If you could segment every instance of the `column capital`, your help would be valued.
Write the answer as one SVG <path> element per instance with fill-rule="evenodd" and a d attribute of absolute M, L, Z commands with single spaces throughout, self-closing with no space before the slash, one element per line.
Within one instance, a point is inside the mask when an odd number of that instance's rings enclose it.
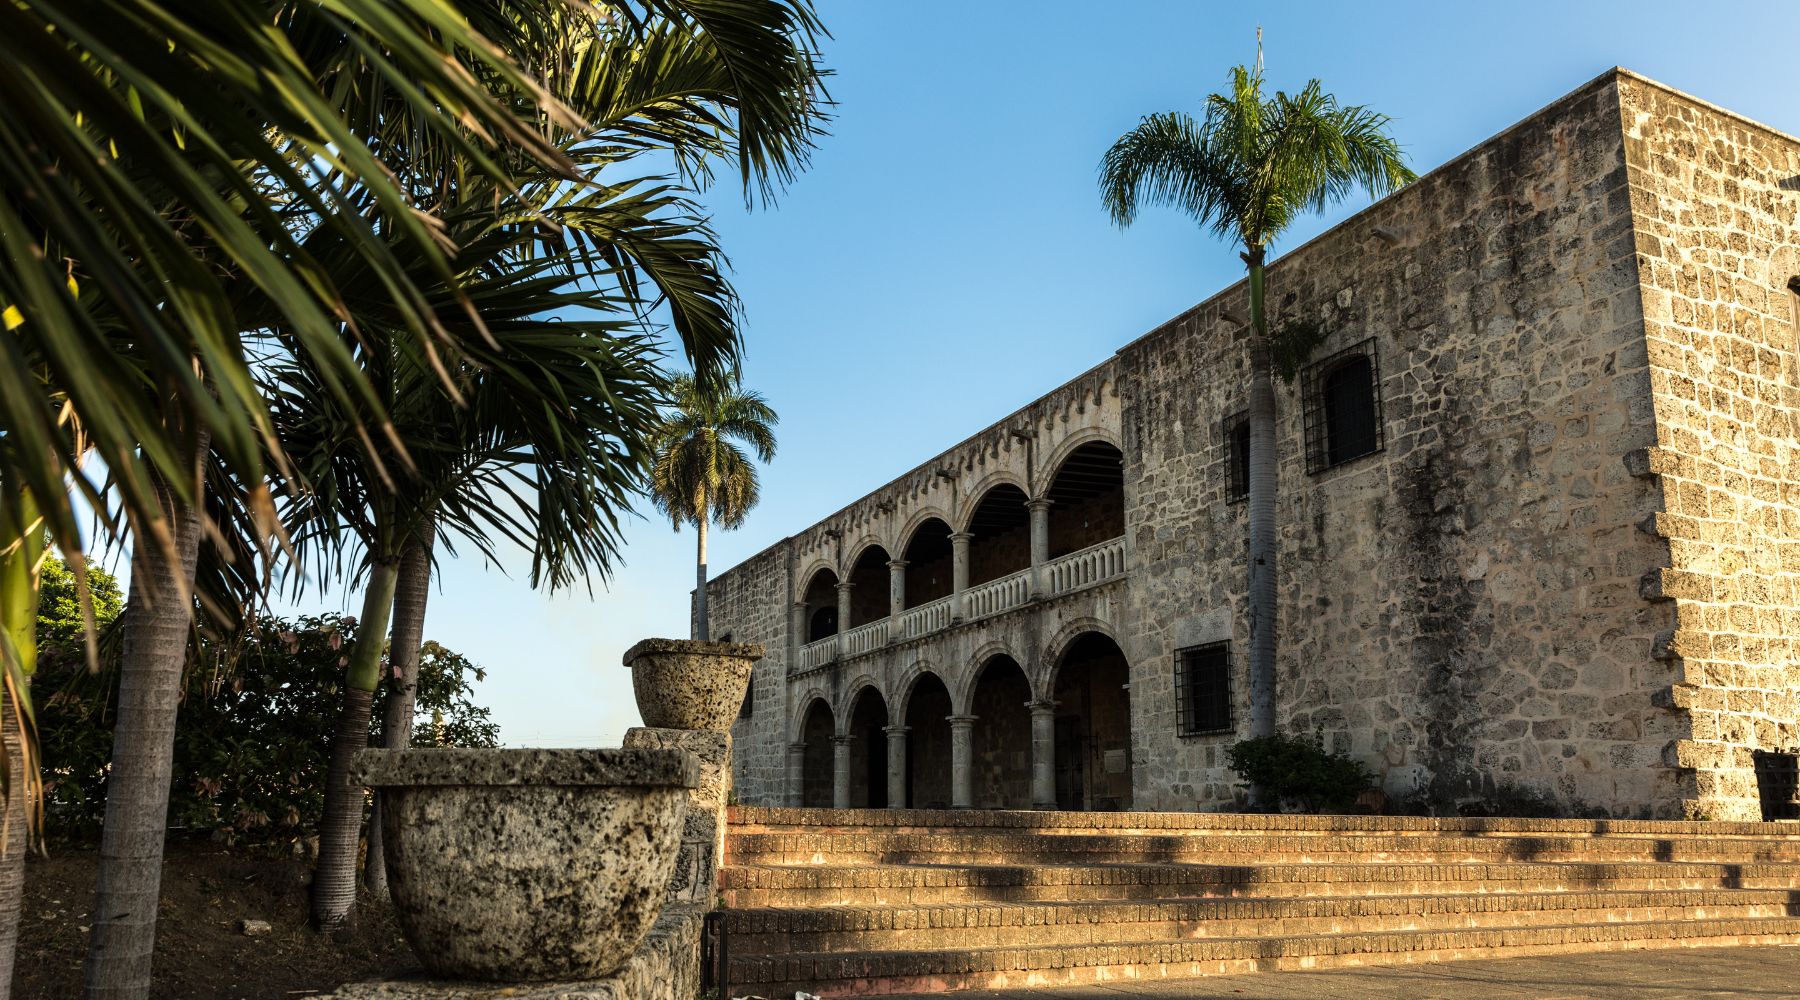
<path fill-rule="evenodd" d="M 787 745 L 787 749 L 790 754 L 797 753 L 804 753 L 808 746 L 806 742 L 792 742 Z"/>
<path fill-rule="evenodd" d="M 887 565 L 890 570 L 903 570 L 910 565 L 907 560 L 898 558 L 889 560 Z"/>
<path fill-rule="evenodd" d="M 959 531 L 948 535 L 953 543 L 957 542 L 968 543 L 974 536 L 972 532 L 964 531 Z"/>
<path fill-rule="evenodd" d="M 837 747 L 844 748 L 850 747 L 854 742 L 855 737 L 850 735 L 834 735 L 831 739 L 833 744 Z"/>
<path fill-rule="evenodd" d="M 836 584 L 836 589 L 841 592 L 850 592 L 855 586 L 855 582 L 851 580 L 843 580 Z"/>
<path fill-rule="evenodd" d="M 904 725 L 890 725 L 883 727 L 883 731 L 890 736 L 905 735 L 911 731 L 911 727 Z"/>
<path fill-rule="evenodd" d="M 1054 712 L 1058 702 L 1052 699 L 1035 699 L 1025 703 L 1026 707 L 1034 714 L 1046 714 Z"/>
<path fill-rule="evenodd" d="M 1028 510 L 1035 512 L 1042 511 L 1046 511 L 1053 505 L 1054 501 L 1047 497 L 1040 496 L 1026 501 L 1025 505 Z"/>
<path fill-rule="evenodd" d="M 791 607 L 794 609 L 803 611 L 808 605 L 807 601 L 803 599 L 797 599 L 791 603 Z"/>
<path fill-rule="evenodd" d="M 973 715 L 952 715 L 947 717 L 947 721 L 954 727 L 963 727 L 970 726 L 979 719 Z"/>

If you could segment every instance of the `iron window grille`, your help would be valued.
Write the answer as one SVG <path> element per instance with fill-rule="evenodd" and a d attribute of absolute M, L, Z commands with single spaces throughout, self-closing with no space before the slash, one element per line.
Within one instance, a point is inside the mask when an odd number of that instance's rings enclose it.
<path fill-rule="evenodd" d="M 1300 374 L 1308 474 L 1316 474 L 1384 449 L 1379 367 L 1374 338 L 1370 338 L 1305 367 Z"/>
<path fill-rule="evenodd" d="M 1758 795 L 1764 821 L 1800 820 L 1800 765 L 1800 754 L 1756 750 L 1752 756 Z"/>
<path fill-rule="evenodd" d="M 1249 491 L 1249 435 L 1248 414 L 1247 410 L 1228 415 L 1221 423 L 1228 483 L 1228 498 L 1235 501 L 1247 499 Z"/>
<path fill-rule="evenodd" d="M 1177 650 L 1175 656 L 1175 678 L 1177 702 L 1179 709 L 1178 735 L 1189 736 L 1230 731 L 1233 727 L 1232 714 L 1230 646 L 1228 642 L 1217 642 Z"/>

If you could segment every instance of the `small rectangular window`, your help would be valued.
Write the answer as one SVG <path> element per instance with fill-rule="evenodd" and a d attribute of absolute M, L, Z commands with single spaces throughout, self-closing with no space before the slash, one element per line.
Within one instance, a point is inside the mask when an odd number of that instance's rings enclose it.
<path fill-rule="evenodd" d="M 1185 736 L 1230 731 L 1233 727 L 1230 673 L 1231 667 L 1229 642 L 1217 642 L 1178 650 L 1175 655 L 1177 701 L 1179 708 L 1179 735 Z"/>
<path fill-rule="evenodd" d="M 1222 435 L 1225 451 L 1229 499 L 1240 500 L 1247 498 L 1249 491 L 1249 428 L 1247 411 L 1240 411 L 1225 418 L 1222 422 Z"/>
<path fill-rule="evenodd" d="M 1308 473 L 1318 473 L 1383 449 L 1379 370 L 1373 337 L 1303 368 L 1300 374 Z"/>

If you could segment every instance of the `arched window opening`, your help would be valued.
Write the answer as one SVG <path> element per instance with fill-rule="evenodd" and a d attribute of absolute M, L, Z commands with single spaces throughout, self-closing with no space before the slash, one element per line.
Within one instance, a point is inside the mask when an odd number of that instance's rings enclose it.
<path fill-rule="evenodd" d="M 1052 502 L 1048 514 L 1049 558 L 1054 559 L 1124 534 L 1123 456 L 1117 448 L 1105 441 L 1093 441 L 1079 447 L 1065 459 L 1053 478 L 1046 497 Z"/>
<path fill-rule="evenodd" d="M 1011 484 L 1001 484 L 992 488 L 982 497 L 969 522 L 969 585 L 974 586 L 1030 568 L 1029 512 L 1026 506 L 1027 497 L 1020 488 Z"/>
<path fill-rule="evenodd" d="M 830 706 L 821 698 L 816 698 L 808 708 L 802 725 L 802 739 L 805 749 L 802 757 L 801 788 L 801 806 L 808 808 L 831 808 L 833 804 L 835 759 L 832 740 L 835 734 L 835 721 Z"/>
<path fill-rule="evenodd" d="M 930 518 L 919 525 L 907 542 L 903 557 L 906 562 L 904 601 L 905 608 L 917 607 L 948 596 L 952 593 L 954 562 L 950 526 L 939 518 Z"/>
<path fill-rule="evenodd" d="M 1374 342 L 1372 338 L 1302 370 L 1302 389 L 1309 474 L 1319 472 L 1381 450 L 1382 446 L 1381 410 Z"/>
<path fill-rule="evenodd" d="M 878 545 L 870 545 L 862 550 L 852 567 L 849 578 L 852 587 L 850 598 L 850 620 L 843 627 L 851 629 L 888 617 L 890 608 L 890 557 L 884 548 Z"/>
<path fill-rule="evenodd" d="M 915 682 L 906 703 L 904 717 L 907 728 L 907 789 L 905 806 L 926 809 L 944 809 L 952 806 L 952 760 L 950 716 L 954 711 L 947 687 L 935 674 L 925 673 Z"/>
<path fill-rule="evenodd" d="M 1079 636 L 1064 653 L 1055 670 L 1054 770 L 1057 807 L 1066 810 L 1120 811 L 1132 808 L 1131 718 L 1128 663 L 1116 642 L 1101 633 L 1091 632 Z"/>
<path fill-rule="evenodd" d="M 976 682 L 971 712 L 976 718 L 971 735 L 971 760 L 974 806 L 980 808 L 1023 809 L 1031 807 L 1031 752 L 1030 685 L 1020 665 L 1008 655 L 997 655 L 984 662 Z"/>
<path fill-rule="evenodd" d="M 849 715 L 850 755 L 850 808 L 886 808 L 888 804 L 887 787 L 888 756 L 885 728 L 888 724 L 888 713 L 885 701 L 873 686 L 866 686 L 858 693 Z"/>
<path fill-rule="evenodd" d="M 805 643 L 811 643 L 835 635 L 839 630 L 837 602 L 837 575 L 830 570 L 823 568 L 812 575 L 803 598 L 806 609 L 805 618 L 806 626 Z"/>

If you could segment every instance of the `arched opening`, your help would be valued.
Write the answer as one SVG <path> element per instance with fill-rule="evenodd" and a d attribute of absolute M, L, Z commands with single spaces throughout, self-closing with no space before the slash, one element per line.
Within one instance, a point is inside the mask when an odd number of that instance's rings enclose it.
<path fill-rule="evenodd" d="M 1022 668 L 1012 657 L 1001 654 L 989 658 L 979 670 L 970 712 L 977 718 L 971 734 L 973 805 L 978 808 L 1030 809 L 1031 746 L 1030 685 Z"/>
<path fill-rule="evenodd" d="M 1067 456 L 1056 473 L 1046 494 L 1051 503 L 1049 510 L 1049 558 L 1054 559 L 1124 535 L 1123 455 L 1115 446 L 1103 441 L 1092 441 L 1077 448 Z"/>
<path fill-rule="evenodd" d="M 888 804 L 887 793 L 887 738 L 884 730 L 888 723 L 887 707 L 880 693 L 872 684 L 861 689 L 852 704 L 849 717 L 850 755 L 850 808 L 886 808 Z"/>
<path fill-rule="evenodd" d="M 1321 379 L 1321 403 L 1325 419 L 1327 461 L 1329 465 L 1336 465 L 1375 451 L 1379 445 L 1372 362 L 1367 355 L 1355 355 L 1332 368 Z"/>
<path fill-rule="evenodd" d="M 1056 703 L 1054 768 L 1056 797 L 1058 809 L 1109 811 L 1126 810 L 1132 807 L 1132 774 L 1130 729 L 1129 668 L 1122 651 L 1112 639 L 1098 632 L 1087 632 L 1075 639 L 1063 654 L 1055 669 L 1053 689 Z"/>
<path fill-rule="evenodd" d="M 907 563 L 905 574 L 904 606 L 909 609 L 949 596 L 953 588 L 953 551 L 950 526 L 942 520 L 934 517 L 923 522 L 915 529 L 904 550 L 904 558 Z"/>
<path fill-rule="evenodd" d="M 890 609 L 890 570 L 888 564 L 892 559 L 881 545 L 870 545 L 863 549 L 852 566 L 849 577 L 852 586 L 850 601 L 850 621 L 843 627 L 848 630 L 888 617 Z"/>
<path fill-rule="evenodd" d="M 907 805 L 913 808 L 938 809 L 950 808 L 952 803 L 951 770 L 951 728 L 947 718 L 954 712 L 947 687 L 935 674 L 925 673 L 917 679 L 907 700 L 904 717 L 909 731 L 907 735 Z"/>
<path fill-rule="evenodd" d="M 804 641 L 810 643 L 835 635 L 839 629 L 837 609 L 837 574 L 829 569 L 820 569 L 812 575 L 804 592 L 806 630 Z"/>
<path fill-rule="evenodd" d="M 1017 486 L 1003 483 L 988 490 L 981 499 L 969 521 L 969 585 L 974 586 L 1027 569 L 1030 565 L 1029 515 L 1026 494 Z"/>
<path fill-rule="evenodd" d="M 831 808 L 834 803 L 834 751 L 835 721 L 830 707 L 823 698 L 815 698 L 806 711 L 801 728 L 802 740 L 805 746 L 802 762 L 801 781 L 801 806 L 808 808 Z"/>

